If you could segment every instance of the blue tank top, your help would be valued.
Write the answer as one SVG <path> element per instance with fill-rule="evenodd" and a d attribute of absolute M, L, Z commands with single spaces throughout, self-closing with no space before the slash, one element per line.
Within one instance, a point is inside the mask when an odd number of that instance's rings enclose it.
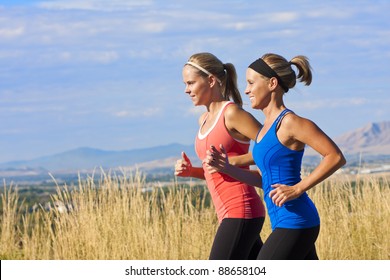
<path fill-rule="evenodd" d="M 304 150 L 297 151 L 289 149 L 281 143 L 277 137 L 277 131 L 278 125 L 282 118 L 291 110 L 285 109 L 278 117 L 264 136 L 259 142 L 256 141 L 253 148 L 253 157 L 256 164 L 262 172 L 262 185 L 264 196 L 264 200 L 266 204 L 271 223 L 272 231 L 276 228 L 283 228 L 300 229 L 314 227 L 320 224 L 319 216 L 316 208 L 313 202 L 308 196 L 306 192 L 299 197 L 293 200 L 287 202 L 281 207 L 275 205 L 269 195 L 270 191 L 274 189 L 270 186 L 278 183 L 292 186 L 301 181 L 301 166 Z"/>

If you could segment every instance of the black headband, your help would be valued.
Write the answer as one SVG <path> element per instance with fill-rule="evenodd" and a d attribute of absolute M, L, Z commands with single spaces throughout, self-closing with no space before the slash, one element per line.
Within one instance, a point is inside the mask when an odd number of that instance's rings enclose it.
<path fill-rule="evenodd" d="M 285 92 L 288 92 L 289 88 L 286 86 L 285 85 L 277 73 L 266 63 L 265 63 L 263 59 L 259 58 L 259 59 L 255 61 L 247 67 L 252 69 L 262 75 L 269 78 L 275 77 L 278 81 L 279 85 L 282 87 Z"/>

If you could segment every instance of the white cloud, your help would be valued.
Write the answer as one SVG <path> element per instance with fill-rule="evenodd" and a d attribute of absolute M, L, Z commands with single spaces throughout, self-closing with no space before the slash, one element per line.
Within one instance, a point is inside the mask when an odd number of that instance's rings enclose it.
<path fill-rule="evenodd" d="M 160 114 L 162 110 L 160 109 L 162 108 L 155 107 L 153 108 L 147 108 L 145 109 L 141 108 L 129 110 L 121 110 L 112 112 L 112 115 L 119 118 L 128 118 L 147 117 L 152 117 Z"/>
<path fill-rule="evenodd" d="M 113 51 L 102 51 L 98 52 L 93 52 L 87 53 L 85 57 L 89 60 L 104 64 L 112 63 L 113 62 L 119 59 L 119 55 L 117 52 Z"/>
<path fill-rule="evenodd" d="M 85 0 L 81 1 L 77 0 L 58 0 L 56 1 L 43 1 L 37 4 L 37 6 L 43 8 L 47 9 L 68 10 L 84 10 L 101 11 L 130 10 L 136 7 L 145 6 L 150 6 L 154 2 L 150 0 L 112 0 L 108 1 L 102 0 Z"/>
<path fill-rule="evenodd" d="M 217 20 L 216 25 L 221 24 L 226 28 L 241 31 L 257 29 L 269 28 L 269 26 L 276 24 L 283 24 L 295 22 L 300 19 L 299 13 L 295 12 L 278 12 L 274 13 L 266 12 L 262 12 L 257 14 L 247 16 L 243 22 L 240 15 L 224 16 L 224 20 Z"/>
<path fill-rule="evenodd" d="M 0 59 L 12 59 L 20 57 L 23 55 L 23 52 L 22 52 L 18 50 L 14 50 L 9 49 L 5 50 L 0 50 Z"/>
<path fill-rule="evenodd" d="M 295 21 L 299 19 L 299 14 L 295 12 L 277 12 L 279 13 L 275 13 L 267 14 L 267 18 L 269 22 L 278 23 L 289 23 Z"/>
<path fill-rule="evenodd" d="M 291 38 L 292 37 L 297 37 L 300 33 L 301 35 L 301 31 L 297 29 L 293 29 L 287 28 L 286 29 L 276 30 L 278 31 L 268 32 L 266 33 L 268 37 L 269 36 L 275 38 L 287 37 Z"/>
<path fill-rule="evenodd" d="M 54 106 L 50 105 L 50 106 L 30 105 L 23 105 L 23 106 L 3 107 L 2 110 L 4 112 L 15 113 L 30 114 L 35 113 L 60 112 L 65 111 L 65 108 L 62 106 Z"/>
<path fill-rule="evenodd" d="M 309 10 L 305 12 L 304 12 L 308 18 L 321 19 L 329 20 L 336 19 L 345 19 L 349 18 L 354 15 L 354 11 L 350 9 L 340 9 L 342 8 L 336 6 L 330 7 L 328 6 L 330 5 L 326 5 L 313 10 Z M 324 2 L 322 3 L 326 4 L 328 3 Z"/>
<path fill-rule="evenodd" d="M 20 134 L 24 132 L 22 129 L 12 128 L 10 129 L 4 129 L 0 130 L 0 135 L 6 136 L 9 135 L 16 135 Z"/>
<path fill-rule="evenodd" d="M 296 108 L 310 110 L 315 110 L 325 108 L 336 108 L 355 107 L 373 105 L 380 103 L 387 102 L 383 100 L 379 101 L 374 99 L 369 99 L 362 97 L 357 97 L 355 98 L 341 98 L 323 99 L 308 101 L 288 101 L 290 107 L 290 104 L 292 108 Z"/>
<path fill-rule="evenodd" d="M 160 33 L 165 30 L 167 24 L 163 22 L 154 21 L 156 22 L 154 22 L 150 21 L 152 22 L 144 22 L 139 24 L 140 29 L 146 32 L 151 33 Z"/>
<path fill-rule="evenodd" d="M 10 28 L 0 28 L 0 39 L 10 39 L 16 38 L 22 36 L 25 32 L 25 28 L 22 26 L 18 26 L 20 27 Z"/>
<path fill-rule="evenodd" d="M 122 110 L 123 111 L 118 111 L 114 113 L 113 112 L 114 116 L 122 118 L 122 117 L 126 117 L 130 116 L 131 112 L 130 111 Z"/>
<path fill-rule="evenodd" d="M 188 114 L 188 115 L 192 115 L 199 116 L 203 113 L 205 112 L 205 107 L 203 106 L 194 106 L 192 107 L 187 110 Z"/>

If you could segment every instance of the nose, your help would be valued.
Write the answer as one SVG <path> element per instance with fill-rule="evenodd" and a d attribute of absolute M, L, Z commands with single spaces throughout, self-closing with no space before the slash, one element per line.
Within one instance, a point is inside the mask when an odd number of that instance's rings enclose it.
<path fill-rule="evenodd" d="M 188 94 L 190 93 L 190 90 L 188 85 L 186 85 L 185 88 L 184 92 Z"/>

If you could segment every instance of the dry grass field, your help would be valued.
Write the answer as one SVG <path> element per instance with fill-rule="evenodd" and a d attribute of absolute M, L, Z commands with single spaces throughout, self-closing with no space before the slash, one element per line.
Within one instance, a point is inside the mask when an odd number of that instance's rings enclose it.
<path fill-rule="evenodd" d="M 58 186 L 57 194 L 52 197 L 52 202 L 67 206 L 67 210 L 59 207 L 48 210 L 42 207 L 33 212 L 27 211 L 19 197 L 16 186 L 5 186 L 1 196 L 2 201 L 0 239 L 0 258 L 22 260 L 107 260 L 203 260 L 207 258 L 217 226 L 217 220 L 213 206 L 207 203 L 207 197 L 201 189 L 177 183 L 166 189 L 156 184 L 151 191 L 145 191 L 145 182 L 141 174 L 127 176 L 105 175 L 97 182 L 92 178 L 79 182 L 76 187 Z M 357 175 L 351 176 L 335 175 L 308 192 L 318 208 L 321 220 L 321 230 L 317 245 L 319 257 L 324 260 L 390 260 L 390 187 L 387 175 Z M 261 236 L 264 241 L 271 231 L 269 221 L 267 218 Z"/>

